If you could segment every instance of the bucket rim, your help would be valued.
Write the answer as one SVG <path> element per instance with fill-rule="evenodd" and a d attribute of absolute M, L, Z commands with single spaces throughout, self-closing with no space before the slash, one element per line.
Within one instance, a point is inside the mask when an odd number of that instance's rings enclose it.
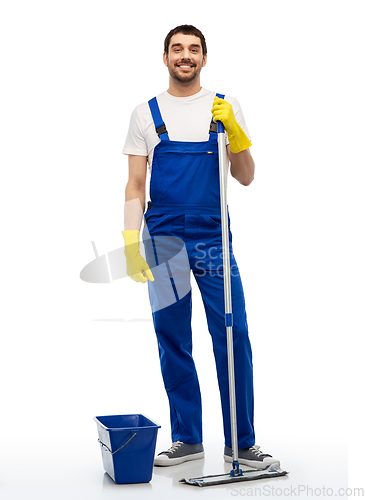
<path fill-rule="evenodd" d="M 135 431 L 144 429 L 148 430 L 149 429 L 157 429 L 162 427 L 153 421 L 152 419 L 143 414 L 117 414 L 115 415 L 108 415 L 94 416 L 93 420 L 99 425 L 106 430 L 120 431 L 118 430 L 130 431 L 135 430 Z M 105 417 L 135 417 L 137 416 L 141 416 L 145 418 L 150 421 L 154 425 L 138 426 L 116 427 L 109 427 L 102 423 L 99 419 Z"/>

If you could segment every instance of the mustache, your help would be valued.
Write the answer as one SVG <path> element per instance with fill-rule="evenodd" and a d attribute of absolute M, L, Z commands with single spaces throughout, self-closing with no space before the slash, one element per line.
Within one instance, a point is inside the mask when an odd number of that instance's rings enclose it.
<path fill-rule="evenodd" d="M 176 63 L 175 62 L 175 66 L 176 66 L 185 65 L 183 64 L 189 65 L 193 67 L 197 66 L 196 65 L 196 64 L 189 60 L 184 60 L 180 61 Z"/>

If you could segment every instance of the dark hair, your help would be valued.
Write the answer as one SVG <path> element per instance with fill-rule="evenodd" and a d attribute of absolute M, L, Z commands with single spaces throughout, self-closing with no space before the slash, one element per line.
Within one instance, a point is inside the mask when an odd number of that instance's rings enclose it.
<path fill-rule="evenodd" d="M 175 28 L 169 32 L 165 39 L 164 46 L 164 52 L 168 55 L 168 50 L 171 39 L 173 35 L 180 33 L 186 35 L 193 35 L 200 38 L 204 57 L 207 53 L 207 49 L 206 42 L 204 36 L 200 30 L 195 27 L 191 25 L 182 25 Z"/>

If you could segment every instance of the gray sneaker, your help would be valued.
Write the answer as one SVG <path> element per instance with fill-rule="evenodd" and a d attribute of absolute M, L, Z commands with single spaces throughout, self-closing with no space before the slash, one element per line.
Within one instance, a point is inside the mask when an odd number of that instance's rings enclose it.
<path fill-rule="evenodd" d="M 204 449 L 202 443 L 198 444 L 186 444 L 180 441 L 178 441 L 173 443 L 169 450 L 161 452 L 154 460 L 154 466 L 166 466 L 177 465 L 187 461 L 200 459 L 204 458 Z"/>
<path fill-rule="evenodd" d="M 264 453 L 260 451 L 260 446 L 254 445 L 253 447 L 238 450 L 238 461 L 240 464 L 259 469 L 265 469 L 273 464 L 280 465 L 280 461 L 274 458 L 270 455 Z M 224 451 L 224 460 L 227 462 L 232 462 L 232 448 L 225 446 Z"/>

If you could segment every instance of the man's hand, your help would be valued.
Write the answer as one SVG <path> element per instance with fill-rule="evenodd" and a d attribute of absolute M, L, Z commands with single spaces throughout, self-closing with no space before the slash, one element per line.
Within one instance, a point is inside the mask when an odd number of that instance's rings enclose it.
<path fill-rule="evenodd" d="M 231 151 L 233 153 L 238 153 L 249 148 L 252 145 L 249 139 L 236 120 L 231 104 L 224 100 L 215 96 L 213 106 L 211 111 L 213 115 L 213 122 L 221 121 L 223 124 L 227 133 Z"/>
<path fill-rule="evenodd" d="M 124 252 L 126 257 L 127 263 L 127 274 L 135 281 L 139 282 L 144 283 L 149 280 L 154 281 L 153 275 L 147 263 L 143 258 L 140 253 L 139 246 L 139 238 L 140 232 L 137 230 L 126 230 L 122 232 L 125 243 L 125 248 Z"/>

